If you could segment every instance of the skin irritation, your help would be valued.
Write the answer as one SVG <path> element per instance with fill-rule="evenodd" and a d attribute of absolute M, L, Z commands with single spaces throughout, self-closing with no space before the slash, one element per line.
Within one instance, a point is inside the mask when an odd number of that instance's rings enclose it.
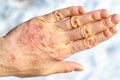
<path fill-rule="evenodd" d="M 28 25 L 25 29 L 23 33 L 22 34 L 20 40 L 21 38 L 21 43 L 25 44 L 29 44 L 30 46 L 34 46 L 32 45 L 37 46 L 38 46 L 38 45 L 42 47 L 47 48 L 53 45 L 50 45 L 53 43 L 50 42 L 50 38 L 53 33 L 49 31 L 53 31 L 49 28 L 49 26 L 44 25 L 44 23 L 37 20 L 38 19 L 34 19 L 32 20 L 27 23 Z"/>
<path fill-rule="evenodd" d="M 99 10 L 84 14 L 84 15 L 78 14 L 78 8 L 73 7 L 71 8 L 64 9 L 59 11 L 59 10 L 49 14 L 43 16 L 39 16 L 32 19 L 20 25 L 11 31 L 5 38 L 7 41 L 5 48 L 9 52 L 6 54 L 1 55 L 5 57 L 0 58 L 0 59 L 4 58 L 0 65 L 0 66 L 9 65 L 9 68 L 7 72 L 11 73 L 14 75 L 22 77 L 27 76 L 41 76 L 50 74 L 66 72 L 75 71 L 80 71 L 83 69 L 81 65 L 73 62 L 70 62 L 62 61 L 66 58 L 77 52 L 90 48 L 107 39 L 116 33 L 117 28 L 115 26 L 118 22 L 118 20 L 113 20 L 113 22 L 112 23 L 111 16 L 109 18 L 106 11 L 107 10 Z M 112 15 L 112 20 L 115 17 L 119 17 L 116 15 Z M 13 70 L 13 73 L 10 71 Z"/>
<path fill-rule="evenodd" d="M 40 65 L 40 63 L 45 65 L 47 62 L 48 57 L 47 56 L 48 54 L 46 53 L 50 52 L 50 49 L 49 49 L 52 45 L 54 43 L 50 43 L 49 38 L 50 40 L 51 33 L 49 32 L 54 30 L 46 29 L 44 29 L 48 27 L 46 26 L 45 25 L 44 27 L 43 22 L 41 22 L 35 19 L 33 19 L 25 23 L 23 24 L 25 25 L 19 25 L 22 27 L 20 27 L 15 30 L 17 32 L 15 33 L 13 32 L 9 34 L 16 34 L 12 37 L 13 36 L 9 37 L 6 37 L 10 39 L 8 40 L 12 40 L 10 46 L 17 46 L 14 48 L 10 47 L 14 50 L 10 51 L 14 53 L 10 53 L 9 59 L 11 62 L 7 64 L 13 65 L 11 66 L 17 69 L 14 70 L 18 69 L 19 71 L 23 71 L 27 69 L 29 67 L 31 69 L 33 68 L 34 69 L 38 68 Z M 21 52 L 20 54 L 18 53 Z M 47 54 L 44 54 L 45 53 Z"/>
<path fill-rule="evenodd" d="M 71 55 L 65 55 L 65 53 L 67 53 L 64 49 L 65 45 L 66 46 L 64 43 L 62 45 L 59 43 L 63 43 L 61 42 L 59 40 L 59 39 L 58 35 L 55 34 L 59 34 L 57 30 L 58 29 L 51 28 L 54 27 L 53 24 L 48 23 L 48 24 L 43 22 L 42 20 L 34 18 L 35 19 L 32 19 L 25 24 L 27 25 L 24 29 L 23 27 L 23 31 L 20 34 L 19 38 L 20 44 L 23 44 L 24 46 L 23 48 L 21 45 L 22 50 L 27 52 L 25 52 L 27 56 L 33 54 L 31 55 L 38 53 L 40 55 L 42 55 L 51 57 L 56 60 L 61 60 L 69 56 Z M 81 39 L 85 39 L 83 43 L 84 44 L 81 44 L 81 47 L 78 46 L 78 47 L 72 47 L 74 48 L 70 50 L 76 51 L 79 51 L 79 48 L 80 48 L 83 46 L 87 46 L 89 48 L 93 47 L 96 43 L 96 41 L 94 37 L 89 38 L 88 37 L 92 36 L 91 35 L 90 33 L 91 33 L 88 27 L 90 26 L 81 26 L 78 32 L 80 32 L 80 34 L 83 38 Z M 31 59 L 29 61 L 33 60 L 32 61 L 32 63 L 30 62 L 26 62 L 33 65 L 34 65 L 38 63 L 39 63 L 37 59 L 33 59 L 33 58 L 29 56 L 30 57 L 28 57 L 24 59 Z M 71 24 L 73 24 L 78 25 L 74 27 L 76 27 L 80 25 L 79 21 L 78 23 L 78 18 L 77 18 L 73 20 L 71 20 Z M 47 61 L 43 61 L 40 63 L 44 63 Z M 50 56 L 47 54 L 50 54 L 51 52 L 51 55 Z M 65 35 L 67 37 L 71 37 L 66 35 Z M 13 59 L 15 59 L 14 56 Z M 76 30 L 78 30 L 77 28 Z M 86 39 L 87 37 L 88 39 Z M 64 56 L 63 54 L 64 52 Z M 25 60 L 27 61 L 29 60 Z M 43 54 L 44 53 L 46 54 Z"/>
<path fill-rule="evenodd" d="M 47 60 L 50 56 L 51 57 L 56 60 L 59 56 L 60 58 L 60 55 L 54 55 L 58 53 L 55 52 L 58 52 L 63 49 L 65 45 L 61 43 L 61 42 L 58 37 L 59 37 L 61 36 L 57 34 L 59 34 L 59 31 L 58 31 L 53 28 L 52 29 L 53 25 L 49 23 L 49 25 L 47 24 L 43 24 L 45 23 L 40 20 L 36 19 L 33 19 L 27 22 L 27 26 L 24 28 L 19 37 L 19 42 L 20 46 L 22 44 L 24 47 L 21 46 L 22 49 L 20 50 L 26 51 L 24 55 L 26 54 L 29 57 L 24 57 L 26 58 L 30 59 L 29 58 L 31 54 L 34 55 L 34 54 L 37 55 L 46 56 L 41 58 L 40 56 L 41 60 L 42 58 L 46 58 L 42 60 L 42 61 L 41 63 L 45 63 Z M 37 58 L 35 59 L 29 60 L 25 60 L 28 61 L 32 61 L 32 65 L 34 65 L 34 67 L 36 63 L 40 63 L 37 61 L 38 60 Z M 44 61 L 43 60 L 46 60 L 46 61 Z M 62 58 L 62 55 L 61 56 Z"/>

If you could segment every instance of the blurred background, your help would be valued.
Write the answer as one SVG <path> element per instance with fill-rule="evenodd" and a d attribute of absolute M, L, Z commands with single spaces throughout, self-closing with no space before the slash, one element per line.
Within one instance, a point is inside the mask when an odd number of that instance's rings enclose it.
<path fill-rule="evenodd" d="M 81 72 L 73 72 L 64 74 L 59 74 L 51 75 L 43 77 L 24 78 L 19 78 L 11 76 L 12 77 L 0 77 L 0 80 L 120 80 L 120 31 L 118 33 L 110 39 L 100 44 L 94 48 L 88 50 L 82 51 L 74 55 L 67 59 L 65 60 L 74 61 L 83 64 L 85 68 L 85 70 Z M 6 35 L 5 34 L 16 26 L 36 16 L 46 14 L 57 9 L 58 9 L 70 6 L 75 6 L 80 5 L 85 7 L 88 12 L 90 11 L 104 8 L 109 10 L 111 14 L 118 13 L 116 14 L 120 14 L 120 0 L 0 0 L 0 36 Z M 120 30 L 120 26 L 119 24 L 119 31 Z"/>

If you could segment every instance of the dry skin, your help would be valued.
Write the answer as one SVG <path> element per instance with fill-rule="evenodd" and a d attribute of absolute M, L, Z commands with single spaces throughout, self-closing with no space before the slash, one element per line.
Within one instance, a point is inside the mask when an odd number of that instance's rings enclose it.
<path fill-rule="evenodd" d="M 68 57 L 77 52 L 94 47 L 94 46 L 103 41 L 108 39 L 114 35 L 117 31 L 116 23 L 117 24 L 118 24 L 120 20 L 119 21 L 119 16 L 116 14 L 110 16 L 107 11 L 103 9 L 101 10 L 93 11 L 85 14 L 84 11 L 83 7 L 69 7 L 71 8 L 67 8 L 59 10 L 43 16 L 39 16 L 32 19 L 20 25 L 14 29 L 10 32 L 4 37 L 6 39 L 2 42 L 5 42 L 5 48 L 8 53 L 5 53 L 2 57 L 3 62 L 0 62 L 0 67 L 2 71 L 7 73 L 0 73 L 1 75 L 5 76 L 10 75 L 14 75 L 22 77 L 33 76 L 40 76 L 52 74 L 56 73 L 60 73 L 74 71 L 80 71 L 83 69 L 82 65 L 78 64 L 78 63 L 66 61 L 61 61 Z"/>

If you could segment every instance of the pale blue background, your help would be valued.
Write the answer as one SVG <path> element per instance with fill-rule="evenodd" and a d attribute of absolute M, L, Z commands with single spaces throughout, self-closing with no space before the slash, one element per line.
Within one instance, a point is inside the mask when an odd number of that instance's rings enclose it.
<path fill-rule="evenodd" d="M 1 77 L 0 80 L 120 80 L 120 30 L 115 36 L 107 41 L 106 41 L 92 49 L 80 52 L 74 55 L 67 59 L 65 60 L 75 61 L 84 65 L 85 69 L 83 72 L 75 72 L 64 74 L 60 74 L 52 75 L 44 77 L 25 78 L 9 77 Z M 111 13 L 111 14 L 116 13 L 120 14 L 120 0 L 0 0 L 0 35 L 2 36 L 4 35 L 10 30 L 19 24 L 26 21 L 35 16 L 45 14 L 57 9 L 66 7 L 70 6 L 79 5 L 85 6 L 86 10 L 89 11 L 104 8 L 108 9 Z"/>

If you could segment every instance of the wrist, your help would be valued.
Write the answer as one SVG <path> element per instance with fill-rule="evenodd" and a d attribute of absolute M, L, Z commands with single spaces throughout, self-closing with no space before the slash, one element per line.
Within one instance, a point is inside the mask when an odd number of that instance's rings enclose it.
<path fill-rule="evenodd" d="M 0 38 L 0 64 L 2 62 L 1 60 L 4 56 L 3 55 L 8 52 L 7 51 L 5 48 L 5 43 L 6 45 L 5 41 L 6 42 L 5 38 L 1 37 Z"/>
<path fill-rule="evenodd" d="M 10 58 L 9 55 L 9 50 L 7 50 L 8 44 L 8 43 L 5 38 L 1 37 L 0 38 L 0 76 L 9 76 L 13 74 L 13 70 L 10 63 L 11 62 L 9 58 Z"/>

